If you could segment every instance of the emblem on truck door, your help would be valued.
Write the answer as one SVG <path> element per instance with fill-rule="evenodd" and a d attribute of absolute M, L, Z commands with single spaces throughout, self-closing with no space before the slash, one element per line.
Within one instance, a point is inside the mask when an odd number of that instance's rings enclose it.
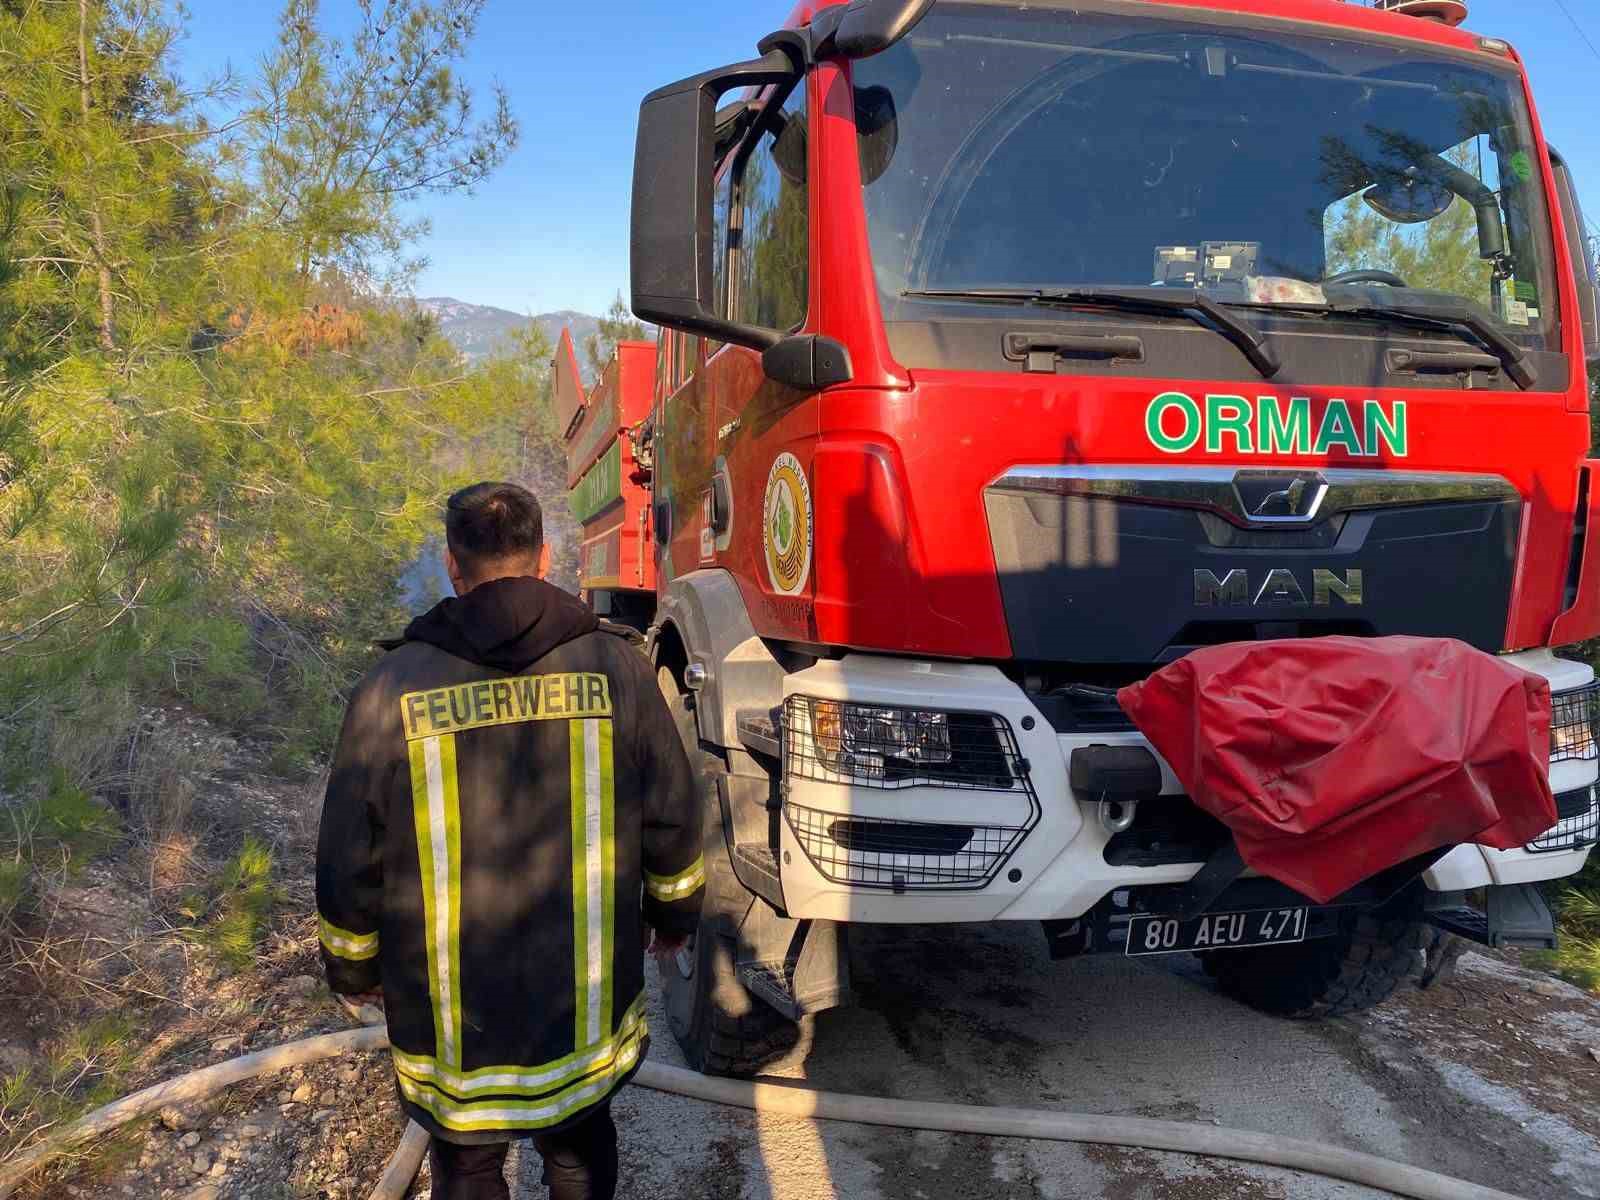
<path fill-rule="evenodd" d="M 767 480 L 763 509 L 763 546 L 769 578 L 775 591 L 785 594 L 796 594 L 805 586 L 811 564 L 813 528 L 809 488 L 802 465 L 793 454 L 784 452 L 774 460 Z"/>

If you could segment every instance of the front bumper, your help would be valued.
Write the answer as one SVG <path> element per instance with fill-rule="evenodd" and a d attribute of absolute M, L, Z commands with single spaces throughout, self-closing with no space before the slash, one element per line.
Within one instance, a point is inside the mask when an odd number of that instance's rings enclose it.
<path fill-rule="evenodd" d="M 791 917 L 874 923 L 921 923 L 1007 920 L 1066 920 L 1078 918 L 1117 890 L 1190 881 L 1202 861 L 1139 864 L 1106 861 L 1113 834 L 1097 816 L 1098 801 L 1071 788 L 1067 764 L 1079 745 L 1150 745 L 1135 731 L 1058 732 L 1024 691 L 992 666 L 851 655 L 785 677 L 785 695 L 893 707 L 993 714 L 1002 720 L 1027 782 L 1007 789 L 957 787 L 916 781 L 891 788 L 864 786 L 792 771 L 785 774 L 779 854 L 784 905 Z M 1578 872 L 1587 860 L 1600 762 L 1592 757 L 1553 763 L 1550 780 L 1557 793 L 1590 789 L 1591 807 L 1569 849 L 1498 851 L 1472 845 L 1459 846 L 1424 875 L 1428 888 L 1443 892 L 1561 878 Z M 1592 669 L 1540 651 L 1512 658 L 1517 665 L 1548 677 L 1557 693 L 1593 682 Z M 1163 761 L 1161 795 L 1186 806 L 1182 786 Z M 969 839 L 942 835 L 971 829 Z"/>

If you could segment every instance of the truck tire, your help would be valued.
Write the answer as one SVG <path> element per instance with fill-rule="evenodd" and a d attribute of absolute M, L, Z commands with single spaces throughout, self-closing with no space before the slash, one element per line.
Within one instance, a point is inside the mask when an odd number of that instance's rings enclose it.
<path fill-rule="evenodd" d="M 706 892 L 698 930 L 681 951 L 660 968 L 668 1023 L 691 1068 L 707 1075 L 748 1076 L 797 1041 L 798 1031 L 794 1023 L 752 994 L 739 981 L 736 970 L 738 926 L 754 899 L 734 876 L 723 831 L 716 779 L 724 771 L 719 759 L 701 748 L 694 717 L 670 667 L 660 666 L 657 680 L 682 738 L 699 788 L 703 818 Z"/>
<path fill-rule="evenodd" d="M 1322 1019 L 1364 1011 L 1385 1002 L 1403 983 L 1420 977 L 1433 936 L 1431 928 L 1420 921 L 1414 906 L 1406 905 L 1397 910 L 1364 912 L 1342 933 L 1293 945 L 1209 952 L 1199 955 L 1205 968 L 1225 993 L 1259 1011 L 1293 1019 Z"/>

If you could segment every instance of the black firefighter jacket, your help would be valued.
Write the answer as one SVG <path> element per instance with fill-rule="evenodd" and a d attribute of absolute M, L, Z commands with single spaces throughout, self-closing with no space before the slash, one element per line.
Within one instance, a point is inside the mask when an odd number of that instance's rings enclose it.
<path fill-rule="evenodd" d="M 488 582 L 414 620 L 401 643 L 367 674 L 349 702 L 320 826 L 316 887 L 323 961 L 333 991 L 354 994 L 382 985 L 400 1094 L 410 1115 L 433 1133 L 458 1142 L 497 1141 L 570 1123 L 625 1084 L 646 1052 L 642 924 L 680 935 L 694 931 L 702 897 L 701 829 L 690 766 L 647 661 L 622 638 L 601 630 L 589 609 L 569 594 L 531 577 Z"/>

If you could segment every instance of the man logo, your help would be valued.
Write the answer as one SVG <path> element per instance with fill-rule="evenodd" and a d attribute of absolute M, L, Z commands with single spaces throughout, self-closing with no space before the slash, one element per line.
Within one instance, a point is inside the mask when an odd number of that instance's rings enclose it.
<path fill-rule="evenodd" d="M 1364 602 L 1363 571 L 1353 568 L 1342 573 L 1319 567 L 1311 572 L 1311 598 L 1293 571 L 1284 567 L 1268 570 L 1258 587 L 1253 588 L 1249 571 L 1233 568 L 1221 579 L 1209 569 L 1193 570 L 1194 604 L 1198 607 L 1254 606 L 1259 607 L 1332 607 L 1335 597 L 1345 606 L 1361 606 Z"/>
<path fill-rule="evenodd" d="M 1319 472 L 1245 471 L 1237 472 L 1234 479 L 1234 488 L 1246 518 L 1253 524 L 1301 524 L 1315 521 L 1330 490 L 1327 479 Z"/>

